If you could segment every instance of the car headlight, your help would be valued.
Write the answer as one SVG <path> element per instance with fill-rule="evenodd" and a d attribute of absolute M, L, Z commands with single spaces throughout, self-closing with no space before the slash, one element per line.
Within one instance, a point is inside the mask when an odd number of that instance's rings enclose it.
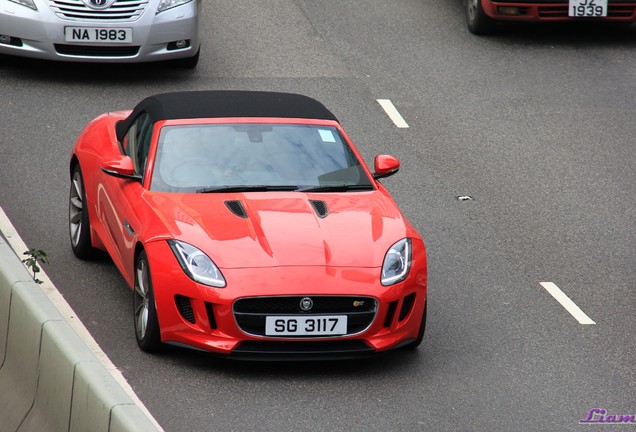
<path fill-rule="evenodd" d="M 385 256 L 382 268 L 381 279 L 381 283 L 385 286 L 392 285 L 405 279 L 409 272 L 411 265 L 412 258 L 411 249 L 411 240 L 407 238 L 404 238 L 390 247 Z"/>
<path fill-rule="evenodd" d="M 8 0 L 13 2 L 30 8 L 34 10 L 37 10 L 37 8 L 34 2 L 34 0 Z"/>
<path fill-rule="evenodd" d="M 161 0 L 158 7 L 157 12 L 157 14 L 169 9 L 170 9 L 190 2 L 194 0 Z"/>
<path fill-rule="evenodd" d="M 218 267 L 214 263 L 206 254 L 197 248 L 187 243 L 176 240 L 169 240 L 168 243 L 185 273 L 193 280 L 202 284 L 214 287 L 222 288 L 226 286 L 226 282 Z"/>

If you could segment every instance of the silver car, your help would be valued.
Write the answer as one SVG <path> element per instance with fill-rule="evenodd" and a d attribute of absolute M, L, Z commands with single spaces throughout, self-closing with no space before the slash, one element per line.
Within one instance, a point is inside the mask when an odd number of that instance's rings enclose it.
<path fill-rule="evenodd" d="M 173 60 L 187 67 L 195 67 L 199 59 L 200 43 L 198 24 L 201 0 L 0 0 L 0 54 L 6 54 L 53 60 L 89 62 L 126 62 L 130 63 L 166 60 Z"/>

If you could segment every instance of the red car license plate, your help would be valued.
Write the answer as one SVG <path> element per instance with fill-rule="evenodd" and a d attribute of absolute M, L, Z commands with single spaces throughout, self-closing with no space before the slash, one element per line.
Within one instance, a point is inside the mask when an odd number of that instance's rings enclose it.
<path fill-rule="evenodd" d="M 268 336 L 314 336 L 337 335 L 344 335 L 347 331 L 347 316 L 268 316 L 266 319 L 266 330 L 265 334 Z"/>
<path fill-rule="evenodd" d="M 607 16 L 607 0 L 569 0 L 569 10 L 568 15 L 572 17 L 603 17 Z"/>

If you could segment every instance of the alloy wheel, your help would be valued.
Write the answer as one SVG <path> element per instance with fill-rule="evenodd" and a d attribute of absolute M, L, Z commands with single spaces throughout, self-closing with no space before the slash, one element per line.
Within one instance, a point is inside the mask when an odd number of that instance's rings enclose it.
<path fill-rule="evenodd" d="M 83 228 L 83 213 L 84 209 L 83 194 L 83 183 L 81 175 L 79 171 L 75 171 L 72 178 L 72 182 L 69 201 L 69 225 L 71 237 L 71 240 L 73 247 L 77 247 L 79 243 Z"/>
<path fill-rule="evenodd" d="M 150 299 L 149 292 L 149 276 L 147 262 L 142 259 L 138 261 L 136 272 L 136 282 L 134 290 L 134 308 L 135 328 L 138 339 L 145 339 L 147 328 L 148 328 L 149 312 Z"/>
<path fill-rule="evenodd" d="M 477 15 L 478 3 L 479 0 L 466 0 L 467 2 L 467 11 L 469 19 L 469 20 L 474 21 Z"/>

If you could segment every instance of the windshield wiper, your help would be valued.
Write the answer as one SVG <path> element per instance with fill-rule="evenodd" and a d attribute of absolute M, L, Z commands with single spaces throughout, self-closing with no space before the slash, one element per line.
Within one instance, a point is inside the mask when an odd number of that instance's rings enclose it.
<path fill-rule="evenodd" d="M 214 193 L 237 192 L 256 192 L 279 191 L 294 191 L 298 189 L 298 186 L 292 185 L 226 185 L 222 186 L 217 186 L 207 187 L 201 188 L 196 190 L 197 193 Z"/>
<path fill-rule="evenodd" d="M 340 184 L 338 185 L 330 185 L 314 186 L 303 188 L 297 189 L 298 192 L 342 192 L 351 191 L 368 190 L 372 190 L 375 188 L 369 184 L 360 184 L 354 185 Z"/>

